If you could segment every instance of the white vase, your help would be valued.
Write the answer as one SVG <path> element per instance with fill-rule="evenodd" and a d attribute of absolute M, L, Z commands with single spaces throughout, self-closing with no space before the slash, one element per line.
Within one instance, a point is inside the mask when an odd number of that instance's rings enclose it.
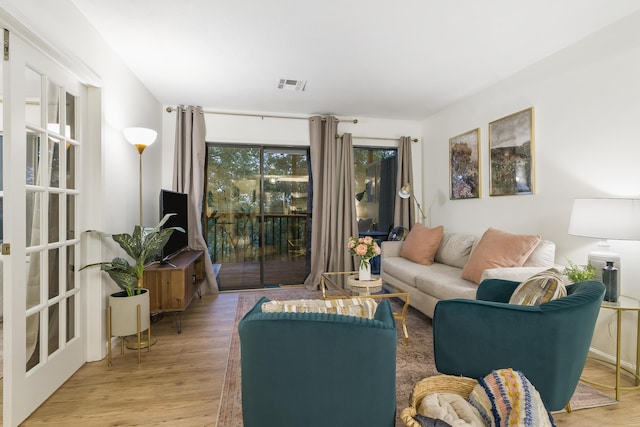
<path fill-rule="evenodd" d="M 371 265 L 369 261 L 365 261 L 367 262 L 362 262 L 360 263 L 359 272 L 359 281 L 370 281 L 371 279 Z"/>

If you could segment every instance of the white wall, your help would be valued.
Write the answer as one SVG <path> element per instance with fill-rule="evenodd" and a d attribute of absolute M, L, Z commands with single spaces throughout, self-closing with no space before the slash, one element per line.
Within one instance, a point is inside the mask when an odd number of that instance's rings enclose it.
<path fill-rule="evenodd" d="M 587 253 L 596 248 L 596 240 L 567 235 L 569 217 L 573 199 L 587 197 L 640 197 L 640 135 L 638 128 L 640 107 L 640 14 L 635 14 L 550 57 L 491 88 L 447 108 L 424 121 L 425 152 L 423 157 L 427 206 L 431 206 L 431 225 L 443 224 L 446 230 L 480 233 L 490 226 L 517 233 L 534 233 L 557 243 L 556 263 L 566 264 L 567 257 L 578 264 L 585 264 Z M 536 195 L 489 197 L 489 172 L 488 123 L 529 107 L 535 107 Z M 448 138 L 481 127 L 481 147 L 482 199 L 449 201 Z M 640 242 L 613 241 L 610 248 L 621 255 L 621 286 L 624 294 L 640 298 Z M 612 333 L 615 329 L 613 311 L 602 309 L 593 344 L 597 351 L 616 354 Z M 635 314 L 624 318 L 624 360 L 635 361 Z"/>
<path fill-rule="evenodd" d="M 92 83 L 99 87 L 91 90 L 91 99 L 99 111 L 85 123 L 85 132 L 83 136 L 83 185 L 84 202 L 81 229 L 97 229 L 109 232 L 131 231 L 139 221 L 138 164 L 138 151 L 124 140 L 122 129 L 132 126 L 150 127 L 161 133 L 162 113 L 160 104 L 115 54 L 69 0 L 52 2 L 36 0 L 0 0 L 0 7 L 49 45 L 71 64 L 79 67 L 70 71 L 83 75 L 83 71 L 90 70 L 89 74 L 98 76 Z M 95 270 L 83 272 L 82 278 L 85 288 L 89 345 L 87 355 L 89 360 L 101 359 L 105 353 L 106 333 L 106 296 L 117 288 L 109 278 Z M 147 190 L 155 187 L 159 188 L 162 134 L 157 142 L 144 152 L 144 223 L 157 222 L 157 192 Z M 111 259 L 115 249 L 105 248 L 98 240 L 84 237 L 87 242 L 81 263 Z M 87 253 L 98 257 L 87 259 Z"/>

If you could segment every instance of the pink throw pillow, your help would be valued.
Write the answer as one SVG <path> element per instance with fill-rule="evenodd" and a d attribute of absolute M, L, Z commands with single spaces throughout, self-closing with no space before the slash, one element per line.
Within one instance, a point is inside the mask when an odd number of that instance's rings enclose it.
<path fill-rule="evenodd" d="M 424 265 L 429 265 L 433 264 L 435 255 L 443 235 L 443 226 L 439 226 L 434 228 L 429 228 L 420 223 L 416 223 L 410 231 L 403 244 L 400 255 L 410 261 Z"/>
<path fill-rule="evenodd" d="M 518 267 L 522 266 L 529 256 L 540 242 L 540 236 L 532 235 L 518 235 L 490 228 L 483 235 L 475 248 L 472 252 L 469 259 L 463 268 L 462 273 L 462 278 L 473 282 L 479 284 L 484 270 L 489 268 L 510 267 Z"/>

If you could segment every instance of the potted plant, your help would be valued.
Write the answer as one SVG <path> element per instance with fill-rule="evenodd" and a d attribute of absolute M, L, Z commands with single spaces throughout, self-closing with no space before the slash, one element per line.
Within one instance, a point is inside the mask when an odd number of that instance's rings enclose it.
<path fill-rule="evenodd" d="M 109 344 L 111 336 L 121 336 L 138 335 L 138 350 L 140 346 L 140 331 L 149 329 L 150 320 L 149 299 L 148 290 L 143 288 L 143 275 L 145 265 L 156 259 L 174 231 L 185 232 L 181 227 L 163 227 L 169 217 L 175 214 L 166 214 L 155 227 L 143 227 L 139 225 L 135 226 L 132 234 L 123 233 L 110 236 L 125 252 L 135 262 L 132 266 L 127 259 L 116 256 L 113 260 L 89 264 L 81 268 L 99 267 L 109 275 L 121 290 L 109 296 L 109 325 L 110 329 Z M 89 231 L 97 233 L 102 237 L 109 234 L 93 230 Z"/>
<path fill-rule="evenodd" d="M 563 270 L 563 274 L 567 276 L 572 283 L 576 283 L 590 280 L 594 277 L 595 273 L 595 269 L 589 264 L 583 266 L 575 265 L 572 261 L 567 259 L 569 265 Z"/>

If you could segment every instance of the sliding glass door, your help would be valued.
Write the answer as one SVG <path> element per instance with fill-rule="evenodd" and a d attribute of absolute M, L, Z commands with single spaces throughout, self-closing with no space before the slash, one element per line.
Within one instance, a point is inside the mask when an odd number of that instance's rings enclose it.
<path fill-rule="evenodd" d="M 309 188 L 308 157 L 305 149 L 264 149 L 263 154 L 263 224 L 263 250 L 264 284 L 302 284 L 308 273 L 308 246 L 310 242 L 309 211 Z"/>
<path fill-rule="evenodd" d="M 242 287 L 259 287 L 261 283 L 259 222 L 261 205 L 260 197 L 261 173 L 261 148 L 255 147 L 208 146 L 205 211 L 206 215 L 205 233 L 212 263 L 220 268 L 218 275 L 220 289 L 236 289 Z"/>
<path fill-rule="evenodd" d="M 308 157 L 306 149 L 217 145 L 210 144 L 208 148 L 205 211 L 205 234 L 213 264 L 219 269 L 218 283 L 221 290 L 251 288 L 303 283 L 308 272 L 309 222 L 308 201 Z"/>

